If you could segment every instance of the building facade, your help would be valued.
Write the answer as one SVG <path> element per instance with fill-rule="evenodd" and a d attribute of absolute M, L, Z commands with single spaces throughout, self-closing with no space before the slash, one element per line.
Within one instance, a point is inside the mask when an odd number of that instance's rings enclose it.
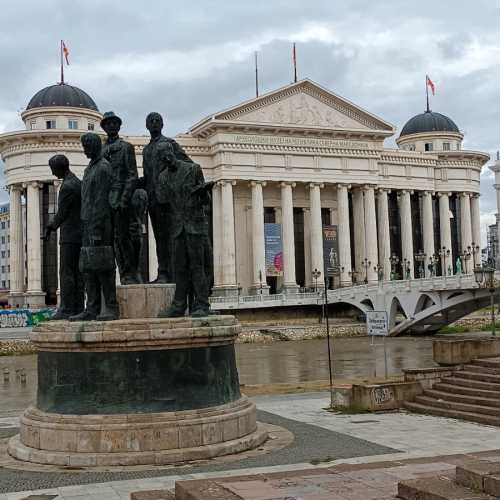
<path fill-rule="evenodd" d="M 324 253 L 328 250 L 336 264 L 326 286 L 333 287 L 387 279 L 423 277 L 433 273 L 451 274 L 460 269 L 470 271 L 479 257 L 480 233 L 479 188 L 481 167 L 490 159 L 486 153 L 462 150 L 463 135 L 453 121 L 441 114 L 428 111 L 410 119 L 396 140 L 398 148 L 386 148 L 383 141 L 397 132 L 392 125 L 310 80 L 303 80 L 205 118 L 175 138 L 192 158 L 202 166 L 206 179 L 216 182 L 212 193 L 213 295 L 268 293 L 296 293 L 304 289 L 323 286 Z M 10 192 L 11 224 L 11 303 L 36 304 L 55 301 L 57 286 L 57 241 L 42 242 L 39 237 L 56 208 L 58 182 L 51 176 L 47 159 L 57 152 L 68 155 L 72 169 L 80 178 L 87 163 L 80 144 L 80 135 L 90 129 L 102 133 L 98 125 L 101 115 L 94 101 L 85 92 L 64 83 L 43 89 L 32 98 L 22 116 L 26 129 L 0 135 L 0 152 L 5 163 L 6 182 Z M 273 273 L 266 261 L 271 227 L 278 242 L 279 265 Z M 142 149 L 149 140 L 148 136 L 125 136 L 135 147 L 140 172 L 142 167 Z M 154 237 L 148 230 L 149 279 L 154 279 L 156 270 Z M 335 241 L 329 250 L 325 245 L 325 227 L 334 230 Z M 26 230 L 27 270 L 23 267 L 22 236 Z M 26 201 L 26 218 L 22 214 L 22 200 Z"/>

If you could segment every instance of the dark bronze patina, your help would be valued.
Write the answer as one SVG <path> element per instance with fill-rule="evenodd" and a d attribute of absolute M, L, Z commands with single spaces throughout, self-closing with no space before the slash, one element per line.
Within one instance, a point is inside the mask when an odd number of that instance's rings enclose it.
<path fill-rule="evenodd" d="M 84 307 L 84 293 L 83 278 L 79 270 L 79 258 L 82 239 L 80 218 L 81 204 L 81 182 L 69 168 L 69 159 L 64 155 L 55 155 L 48 160 L 53 175 L 62 181 L 58 197 L 58 210 L 53 219 L 46 228 L 43 239 L 48 241 L 52 232 L 60 228 L 59 243 L 60 252 L 59 263 L 60 289 L 60 305 L 52 319 L 56 320 L 67 319 L 82 312 Z"/>
<path fill-rule="evenodd" d="M 82 192 L 81 219 L 83 232 L 82 237 L 82 247 L 80 257 L 80 270 L 84 275 L 87 298 L 86 308 L 83 312 L 71 317 L 71 321 L 99 320 L 103 321 L 117 319 L 119 315 L 118 306 L 116 298 L 115 267 L 115 259 L 113 247 L 114 239 L 113 219 L 114 215 L 110 202 L 114 179 L 112 168 L 108 161 L 102 157 L 102 146 L 100 137 L 92 132 L 82 135 L 81 140 L 85 155 L 90 159 L 89 165 L 85 170 L 82 183 Z M 101 308 L 101 292 L 104 300 Z"/>

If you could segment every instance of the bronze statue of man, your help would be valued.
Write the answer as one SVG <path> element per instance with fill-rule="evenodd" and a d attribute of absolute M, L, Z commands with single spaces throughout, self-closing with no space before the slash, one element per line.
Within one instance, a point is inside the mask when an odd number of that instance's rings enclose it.
<path fill-rule="evenodd" d="M 114 235 L 114 244 L 116 258 L 120 275 L 120 281 L 122 285 L 141 283 L 138 273 L 137 263 L 134 257 L 134 248 L 130 231 L 130 223 L 133 216 L 133 210 L 131 206 L 131 199 L 136 186 L 138 177 L 135 153 L 133 145 L 123 140 L 119 135 L 122 119 L 113 112 L 109 111 L 104 113 L 101 123 L 101 128 L 106 132 L 107 137 L 102 150 L 102 155 L 111 165 L 114 178 L 113 186 L 110 196 L 110 204 L 113 211 Z"/>
<path fill-rule="evenodd" d="M 83 234 L 79 265 L 80 269 L 84 276 L 87 299 L 86 308 L 82 313 L 71 317 L 70 321 L 87 321 L 96 319 L 100 321 L 119 319 L 119 311 L 116 296 L 114 241 L 113 219 L 114 215 L 110 202 L 110 197 L 115 179 L 110 163 L 102 157 L 102 145 L 100 137 L 94 133 L 86 133 L 80 138 L 85 154 L 90 160 L 89 165 L 85 170 L 82 182 L 82 191 L 81 218 Z M 101 294 L 103 298 L 103 305 L 101 301 Z"/>
<path fill-rule="evenodd" d="M 170 144 L 164 144 L 159 151 L 159 159 L 163 167 L 156 190 L 156 196 L 159 202 L 167 205 L 171 218 L 170 226 L 174 259 L 173 258 L 174 280 L 176 287 L 174 298 L 171 307 L 159 315 L 169 317 L 175 317 L 184 316 L 188 302 L 188 298 L 192 293 L 192 304 L 190 304 L 190 315 L 194 317 L 201 317 L 209 315 L 209 283 L 207 270 L 211 264 L 207 260 L 208 219 L 206 209 L 208 193 L 201 166 L 193 162 L 176 159 L 173 148 Z"/>
<path fill-rule="evenodd" d="M 146 126 L 151 136 L 150 142 L 144 147 L 143 156 L 144 187 L 148 196 L 148 211 L 150 216 L 156 243 L 158 266 L 158 276 L 155 283 L 171 283 L 173 279 L 172 256 L 172 244 L 170 236 L 170 214 L 166 203 L 158 200 L 155 192 L 159 176 L 164 166 L 160 159 L 160 152 L 163 146 L 167 145 L 172 149 L 174 158 L 191 163 L 192 161 L 182 148 L 175 140 L 162 135 L 163 121 L 162 117 L 159 113 L 153 112 L 146 117 Z"/>
<path fill-rule="evenodd" d="M 51 320 L 57 320 L 67 319 L 82 312 L 84 308 L 84 289 L 83 278 L 79 270 L 79 258 L 82 239 L 80 215 L 81 207 L 81 182 L 75 174 L 70 170 L 68 158 L 64 155 L 59 154 L 49 158 L 49 165 L 53 175 L 62 181 L 58 197 L 58 210 L 51 222 L 46 227 L 43 240 L 48 241 L 52 232 L 60 228 L 59 246 L 60 305 Z"/>

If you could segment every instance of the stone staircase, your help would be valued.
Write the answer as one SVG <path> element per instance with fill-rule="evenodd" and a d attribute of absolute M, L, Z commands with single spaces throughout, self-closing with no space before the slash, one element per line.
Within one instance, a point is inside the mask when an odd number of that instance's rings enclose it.
<path fill-rule="evenodd" d="M 474 460 L 460 466 L 456 466 L 456 474 L 427 477 L 421 479 L 400 481 L 398 485 L 398 498 L 405 500 L 491 500 L 500 498 L 500 461 Z"/>
<path fill-rule="evenodd" d="M 405 402 L 404 407 L 410 411 L 427 414 L 461 419 L 489 425 L 500 426 L 500 358 L 485 358 L 474 360 L 460 369 L 455 371 L 452 376 L 444 377 L 430 389 L 425 389 L 422 395 L 417 396 L 414 402 Z"/>

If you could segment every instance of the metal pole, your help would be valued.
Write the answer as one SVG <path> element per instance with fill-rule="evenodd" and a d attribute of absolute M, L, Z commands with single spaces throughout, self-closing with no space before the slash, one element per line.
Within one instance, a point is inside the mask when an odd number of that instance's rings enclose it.
<path fill-rule="evenodd" d="M 495 319 L 494 300 L 494 288 L 492 287 L 490 288 L 491 300 L 491 311 L 492 331 L 492 336 L 494 337 L 496 336 L 495 327 Z"/>
<path fill-rule="evenodd" d="M 388 370 L 387 359 L 386 340 L 386 336 L 384 336 L 383 347 L 384 345 L 384 364 L 385 378 L 387 381 L 388 375 Z"/>
<path fill-rule="evenodd" d="M 324 296 L 324 311 L 326 323 L 327 342 L 328 354 L 329 378 L 330 391 L 331 403 L 331 408 L 335 407 L 334 406 L 333 387 L 333 371 L 331 350 L 330 343 L 329 317 L 328 308 L 328 289 L 326 283 L 327 279 L 326 275 L 326 271 L 324 279 L 325 283 Z"/>

